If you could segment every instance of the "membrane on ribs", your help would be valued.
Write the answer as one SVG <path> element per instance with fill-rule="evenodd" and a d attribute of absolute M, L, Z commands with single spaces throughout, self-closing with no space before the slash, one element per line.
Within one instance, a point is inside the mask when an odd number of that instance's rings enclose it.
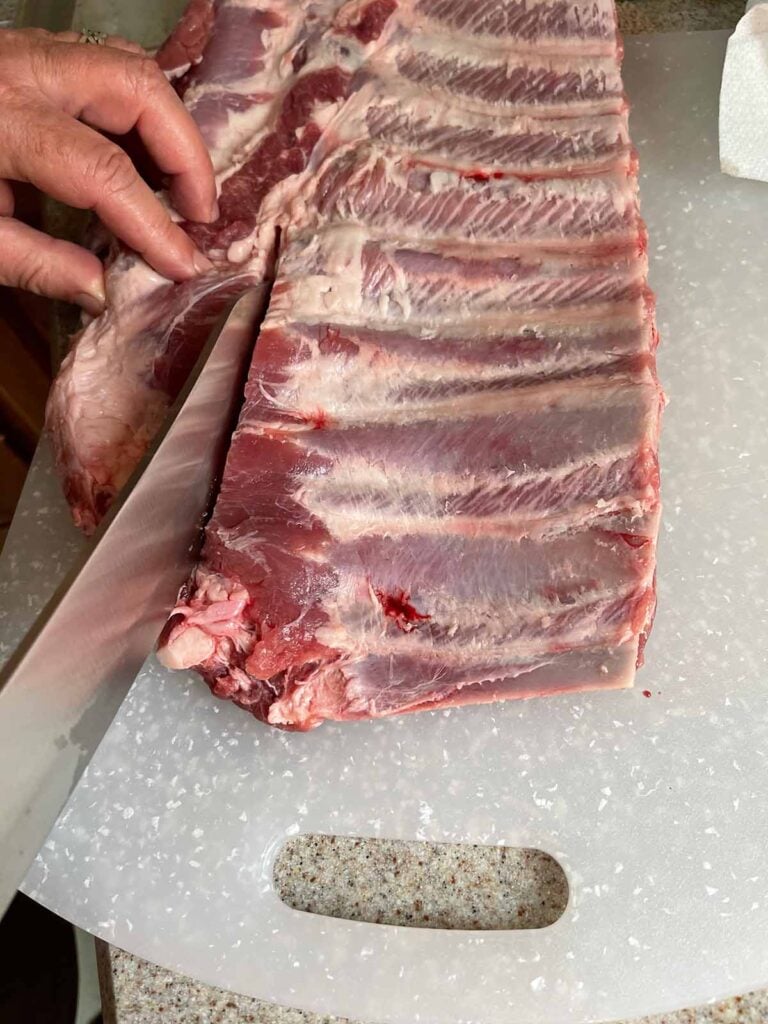
<path fill-rule="evenodd" d="M 656 377 L 654 311 L 646 280 L 646 247 L 620 73 L 620 49 L 612 0 L 399 0 L 353 0 L 316 26 L 291 89 L 322 72 L 341 84 L 315 117 L 306 166 L 283 184 L 275 220 L 282 230 L 275 280 L 199 568 L 166 626 L 159 653 L 167 666 L 197 668 L 213 690 L 275 726 L 306 730 L 326 719 L 354 719 L 508 698 L 630 686 L 653 618 L 655 554 L 659 512 L 657 446 L 662 395 Z"/>

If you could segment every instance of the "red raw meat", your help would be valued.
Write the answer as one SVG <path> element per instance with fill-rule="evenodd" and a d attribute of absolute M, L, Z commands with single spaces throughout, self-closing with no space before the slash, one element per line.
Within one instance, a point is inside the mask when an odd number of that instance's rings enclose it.
<path fill-rule="evenodd" d="M 158 55 L 196 121 L 211 152 L 219 185 L 221 217 L 214 225 L 185 225 L 216 267 L 198 280 L 175 285 L 154 272 L 136 255 L 117 246 L 107 273 L 108 311 L 87 325 L 76 339 L 49 396 L 47 422 L 63 484 L 77 524 L 90 533 L 143 454 L 224 306 L 242 291 L 269 278 L 273 271 L 276 217 L 268 201 L 284 181 L 302 170 L 319 135 L 324 105 L 333 105 L 347 89 L 346 75 L 323 55 L 298 78 L 290 70 L 297 57 L 306 61 L 307 45 L 317 30 L 292 0 L 274 0 L 267 11 L 253 0 L 192 0 L 177 28 Z"/>
<path fill-rule="evenodd" d="M 382 0 L 352 1 L 309 32 L 296 85 L 309 112 L 315 90 L 324 114 L 312 113 L 304 166 L 281 184 L 273 215 L 281 233 L 276 277 L 199 569 L 163 632 L 160 656 L 169 667 L 197 667 L 213 691 L 275 726 L 306 730 L 327 719 L 345 720 L 567 691 L 631 686 L 652 620 L 659 495 L 657 448 L 662 397 L 655 371 L 656 331 L 620 73 L 621 55 L 612 0 L 401 0 L 396 9 Z"/>
<path fill-rule="evenodd" d="M 215 13 L 215 0 L 190 0 L 182 16 L 171 34 L 155 56 L 158 63 L 170 78 L 174 78 L 185 73 L 193 65 L 201 60 L 214 27 Z"/>
<path fill-rule="evenodd" d="M 109 309 L 78 337 L 51 395 L 48 420 L 75 519 L 91 530 L 140 458 L 224 304 L 251 284 L 275 280 L 200 567 L 163 632 L 160 657 L 173 667 L 196 667 L 214 691 L 276 726 L 306 730 L 326 719 L 350 719 L 573 690 L 630 686 L 652 622 L 659 505 L 656 451 L 662 398 L 655 371 L 656 333 L 620 68 L 621 53 L 612 0 L 322 0 L 305 9 L 291 0 L 193 0 L 159 57 L 209 145 L 218 177 L 221 218 L 215 225 L 185 225 L 215 264 L 214 272 L 179 286 L 155 275 L 137 256 L 117 248 L 108 273 Z"/>

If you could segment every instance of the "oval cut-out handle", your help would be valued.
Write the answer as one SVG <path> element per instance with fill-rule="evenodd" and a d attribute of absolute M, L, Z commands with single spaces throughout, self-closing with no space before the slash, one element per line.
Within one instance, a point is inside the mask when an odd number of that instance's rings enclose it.
<path fill-rule="evenodd" d="M 498 930 L 547 928 L 562 916 L 569 899 L 568 881 L 558 862 L 542 851 L 528 848 L 391 840 L 308 834 L 290 839 L 278 852 L 274 869 L 275 886 L 282 901 L 295 910 L 347 920 L 421 928 L 494 931 Z"/>

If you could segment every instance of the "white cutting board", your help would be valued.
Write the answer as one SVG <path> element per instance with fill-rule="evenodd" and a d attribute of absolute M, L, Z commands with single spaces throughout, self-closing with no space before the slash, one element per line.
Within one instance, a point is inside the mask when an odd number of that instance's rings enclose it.
<path fill-rule="evenodd" d="M 629 38 L 624 76 L 634 107 L 631 129 L 641 157 L 643 195 L 662 339 L 659 368 L 670 399 L 662 435 L 665 511 L 659 560 L 659 615 L 636 691 L 547 699 L 348 725 L 326 725 L 307 735 L 273 732 L 227 704 L 215 702 L 196 677 L 170 674 L 149 663 L 25 882 L 28 894 L 109 942 L 200 979 L 280 1003 L 369 1020 L 533 1024 L 596 1021 L 689 1005 L 768 984 L 768 692 L 766 599 L 768 406 L 764 360 L 768 333 L 768 186 L 720 176 L 717 161 L 717 99 L 725 33 Z M 540 847 L 556 857 L 568 876 L 572 898 L 561 920 L 542 931 L 475 933 L 408 929 L 327 919 L 287 909 L 273 891 L 270 865 L 285 838 L 304 831 Z M 77 546 L 42 453 L 25 494 L 4 561 L 7 641 L 17 637 Z"/>

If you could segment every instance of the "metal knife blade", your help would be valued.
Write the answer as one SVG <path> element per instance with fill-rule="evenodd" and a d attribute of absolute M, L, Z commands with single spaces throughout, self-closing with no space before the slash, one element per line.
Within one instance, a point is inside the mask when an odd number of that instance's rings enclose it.
<path fill-rule="evenodd" d="M 256 287 L 238 299 L 214 329 L 186 385 L 170 411 L 165 426 L 82 555 L 0 673 L 0 903 L 1 917 L 146 659 L 151 652 L 179 590 L 195 564 L 203 520 L 209 507 L 239 404 L 256 322 L 264 307 L 265 290 Z"/>

